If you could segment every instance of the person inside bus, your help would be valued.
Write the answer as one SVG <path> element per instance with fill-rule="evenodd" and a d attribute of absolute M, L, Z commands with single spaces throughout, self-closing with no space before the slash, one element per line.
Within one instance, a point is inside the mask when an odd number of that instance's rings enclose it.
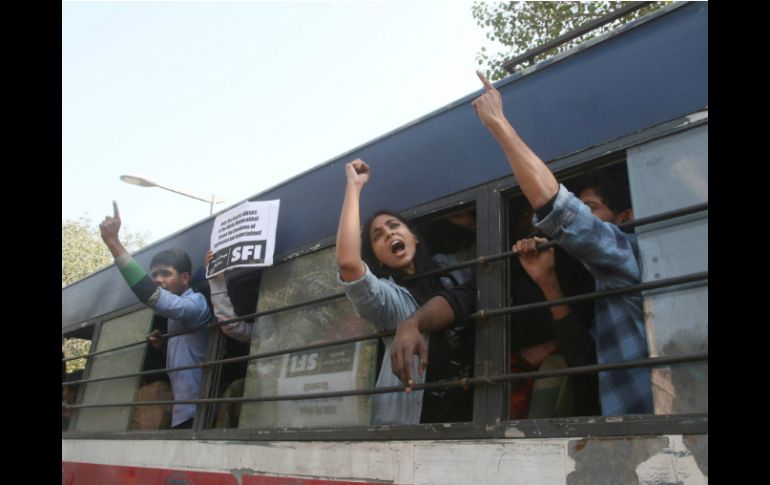
<path fill-rule="evenodd" d="M 514 316 L 509 328 L 510 342 L 510 372 L 542 371 L 581 365 L 595 364 L 595 347 L 589 329 L 593 321 L 593 302 L 587 301 L 561 307 L 556 318 L 553 309 L 546 308 L 532 309 Z M 516 380 L 511 383 L 509 414 L 511 419 L 601 415 L 598 397 L 598 385 L 595 373 L 567 377 L 563 376 L 537 379 Z M 517 306 L 545 301 L 553 290 L 558 289 L 559 294 L 570 296 L 593 292 L 594 279 L 581 263 L 557 246 L 538 258 L 531 254 L 527 257 L 514 257 L 509 260 L 510 288 L 511 304 Z M 532 244 L 529 240 L 543 236 L 532 224 L 533 209 L 525 197 L 515 197 L 509 202 L 510 239 L 518 244 Z"/>
<path fill-rule="evenodd" d="M 132 430 L 150 430 L 165 429 L 169 428 L 171 421 L 173 409 L 171 405 L 163 404 L 136 406 L 133 411 L 130 428 Z M 145 375 L 140 377 L 140 383 L 135 396 L 135 401 L 139 402 L 146 401 L 169 401 L 174 399 L 172 391 L 168 381 L 168 377 L 164 374 L 156 374 L 152 375 Z"/>
<path fill-rule="evenodd" d="M 607 195 L 607 187 L 596 185 L 584 188 L 577 198 L 558 182 L 550 170 L 524 142 L 504 115 L 501 95 L 481 72 L 476 72 L 484 86 L 484 93 L 472 103 L 482 123 L 499 143 L 524 194 L 535 210 L 535 225 L 573 256 L 584 264 L 594 277 L 597 291 L 628 286 L 640 283 L 641 278 L 636 237 L 620 230 L 616 225 L 633 219 L 631 208 L 616 206 Z M 613 297 L 597 299 L 595 303 L 595 336 L 597 360 L 600 364 L 648 358 L 648 352 L 640 292 Z M 624 370 L 605 371 L 598 374 L 602 415 L 640 414 L 653 412 L 651 380 L 648 367 Z"/>
<path fill-rule="evenodd" d="M 465 209 L 447 214 L 437 221 L 419 229 L 432 253 L 432 259 L 441 266 L 450 266 L 476 258 L 476 222 L 475 209 Z M 475 277 L 473 266 L 456 270 L 450 273 L 459 284 L 474 281 Z"/>
<path fill-rule="evenodd" d="M 78 382 L 73 384 L 67 384 L 62 387 L 62 431 L 67 431 L 69 428 L 73 412 L 72 408 L 66 407 L 75 404 L 79 390 L 79 386 Z M 69 374 L 64 375 L 63 382 L 73 382 L 82 380 L 83 370 L 76 370 Z"/>
<path fill-rule="evenodd" d="M 114 215 L 106 217 L 100 225 L 101 237 L 113 256 L 122 276 L 139 300 L 159 315 L 167 318 L 169 333 L 191 328 L 197 328 L 201 330 L 169 338 L 167 342 L 158 339 L 159 331 L 153 331 L 148 337 L 149 342 L 158 349 L 166 352 L 166 364 L 168 368 L 193 365 L 205 361 L 208 338 L 207 324 L 213 317 L 204 295 L 190 289 L 191 261 L 187 253 L 177 248 L 161 251 L 152 258 L 150 275 L 132 258 L 119 239 L 121 221 L 117 205 L 113 202 Z M 197 399 L 200 394 L 203 372 L 202 368 L 196 368 L 168 373 L 175 401 Z M 172 413 L 172 428 L 182 429 L 192 427 L 196 404 L 175 404 Z"/>
<path fill-rule="evenodd" d="M 336 257 L 339 281 L 359 315 L 372 323 L 380 330 L 396 329 L 396 336 L 383 338 L 385 349 L 376 388 L 405 385 L 405 392 L 373 395 L 373 424 L 413 424 L 453 419 L 452 413 L 465 414 L 472 405 L 472 393 L 466 392 L 447 398 L 448 403 L 455 396 L 459 402 L 454 405 L 430 407 L 422 390 L 412 391 L 412 385 L 443 378 L 452 373 L 444 363 L 451 361 L 451 350 L 468 349 L 462 345 L 453 349 L 451 341 L 438 337 L 447 328 L 469 330 L 454 333 L 462 344 L 462 337 L 473 333 L 469 316 L 475 304 L 475 290 L 469 285 L 447 285 L 449 278 L 435 277 L 404 281 L 405 277 L 431 269 L 432 263 L 425 245 L 406 220 L 396 214 L 380 210 L 368 221 L 361 233 L 359 202 L 362 189 L 370 178 L 370 167 L 359 159 L 345 165 L 347 179 L 336 243 Z M 438 409 L 437 415 L 425 416 L 424 409 Z M 431 348 L 442 347 L 439 352 L 429 352 Z"/>
<path fill-rule="evenodd" d="M 512 323 L 512 371 L 550 370 L 596 363 L 595 345 L 589 330 L 593 313 L 585 304 L 558 305 L 547 309 L 529 311 L 516 317 Z M 511 284 L 515 305 L 560 299 L 567 294 L 571 295 L 592 292 L 593 278 L 559 247 L 536 251 L 535 244 L 547 241 L 539 236 L 517 240 L 512 249 L 519 256 L 511 261 L 512 271 Z M 510 414 L 511 419 L 577 416 L 590 416 L 600 414 L 597 377 L 594 373 L 571 376 L 561 376 L 525 381 L 516 381 L 512 387 Z"/>
<path fill-rule="evenodd" d="M 212 308 L 218 321 L 230 320 L 237 317 L 231 300 L 228 295 L 227 284 L 223 272 L 208 278 L 209 285 L 211 290 L 211 298 Z M 220 331 L 227 336 L 236 341 L 247 344 L 251 343 L 255 326 L 253 322 L 240 321 L 220 326 Z M 242 403 L 222 403 L 218 411 L 215 426 L 219 428 L 224 427 L 237 427 Z M 240 397 L 244 394 L 245 378 L 237 378 L 230 383 L 222 394 L 223 398 Z M 214 259 L 214 251 L 208 250 L 204 259 L 204 269 Z"/>

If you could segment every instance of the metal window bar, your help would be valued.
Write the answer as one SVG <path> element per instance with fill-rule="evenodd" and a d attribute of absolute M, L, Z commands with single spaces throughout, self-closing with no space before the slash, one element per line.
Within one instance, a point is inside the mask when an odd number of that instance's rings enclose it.
<path fill-rule="evenodd" d="M 344 297 L 346 293 L 342 292 L 323 297 L 270 310 L 243 315 L 232 319 L 210 323 L 205 326 L 208 328 L 215 328 L 235 322 L 281 312 L 325 302 Z M 474 266 L 482 266 L 492 262 L 512 257 L 516 254 L 512 250 L 495 255 L 483 256 L 478 258 L 442 268 L 425 272 L 403 279 L 406 281 L 451 272 L 456 270 Z M 617 227 L 623 229 L 629 229 L 640 226 L 708 210 L 708 202 L 662 213 L 622 224 Z M 63 362 L 90 357 L 149 343 L 145 340 L 132 343 L 75 357 L 64 358 Z M 173 333 L 162 334 L 158 338 L 169 338 L 199 331 L 202 327 L 191 329 L 186 329 Z M 556 246 L 555 242 L 549 241 L 538 245 L 536 249 L 541 250 Z"/>
<path fill-rule="evenodd" d="M 471 314 L 470 318 L 485 321 L 491 317 L 522 312 L 537 309 L 606 297 L 691 283 L 707 281 L 709 272 L 702 272 L 614 289 L 572 296 L 560 299 L 491 310 L 484 310 Z M 327 342 L 258 354 L 235 357 L 227 359 L 203 362 L 193 365 L 153 370 L 127 374 L 66 382 L 61 386 L 109 380 L 177 371 L 253 360 L 309 350 L 328 347 L 394 335 L 396 331 L 388 331 L 374 334 Z"/>
<path fill-rule="evenodd" d="M 690 206 L 654 215 L 617 225 L 620 229 L 625 230 L 631 229 L 640 226 L 650 224 L 708 210 L 708 202 Z M 513 251 L 507 251 L 496 255 L 482 256 L 476 259 L 463 262 L 458 264 L 424 272 L 420 274 L 404 278 L 404 281 L 408 281 L 438 274 L 442 274 L 477 265 L 482 266 L 503 259 L 509 258 L 517 254 Z M 553 241 L 549 241 L 535 245 L 538 251 L 540 251 L 559 245 Z"/>
<path fill-rule="evenodd" d="M 484 320 L 491 317 L 522 312 L 540 308 L 547 308 L 553 306 L 564 304 L 568 304 L 629 293 L 691 283 L 708 281 L 708 272 L 700 272 L 682 276 L 675 277 L 608 290 L 567 297 L 557 300 L 548 301 L 501 308 L 493 310 L 482 310 L 471 315 L 470 318 L 479 319 Z"/>
<path fill-rule="evenodd" d="M 586 23 L 585 24 L 546 43 L 527 51 L 522 54 L 504 62 L 501 66 L 510 73 L 513 73 L 515 66 L 527 61 L 533 66 L 535 57 L 543 53 L 611 22 L 653 3 L 654 2 L 632 2 L 629 6 L 621 8 L 609 14 Z"/>
<path fill-rule="evenodd" d="M 69 381 L 61 385 L 80 384 L 119 379 L 124 378 L 157 374 L 199 368 L 204 368 L 219 365 L 226 365 L 241 362 L 277 356 L 280 355 L 341 345 L 380 338 L 395 335 L 396 331 L 385 331 L 375 334 L 371 334 L 328 342 L 322 342 L 305 346 L 256 354 L 203 362 L 191 365 L 169 368 L 158 369 L 127 374 L 74 381 Z"/>
<path fill-rule="evenodd" d="M 216 328 L 221 326 L 251 318 L 255 318 L 280 312 L 287 311 L 305 306 L 309 306 L 339 298 L 344 297 L 346 293 L 343 292 L 311 300 L 274 309 L 249 314 L 240 316 L 227 320 L 211 322 L 204 326 L 181 330 L 174 333 L 168 333 L 157 336 L 164 339 L 196 332 L 204 328 Z M 104 350 L 86 354 L 76 357 L 66 358 L 62 360 L 64 362 L 103 354 L 148 343 L 147 339 Z"/>
<path fill-rule="evenodd" d="M 533 378 L 537 379 L 542 378 L 583 374 L 631 368 L 667 366 L 708 360 L 708 352 L 704 353 L 693 353 L 667 357 L 659 357 L 612 363 L 587 365 L 547 371 L 536 371 L 504 374 L 493 376 L 482 376 L 446 381 L 418 384 L 412 386 L 413 390 L 420 390 L 443 389 L 460 387 L 466 390 L 475 385 L 493 385 L 506 382 Z M 89 408 L 178 404 L 242 403 L 299 400 L 368 395 L 401 392 L 405 391 L 403 386 L 389 386 L 388 387 L 329 392 L 272 396 L 227 398 L 205 398 L 186 400 L 149 401 L 69 405 L 68 408 Z"/>

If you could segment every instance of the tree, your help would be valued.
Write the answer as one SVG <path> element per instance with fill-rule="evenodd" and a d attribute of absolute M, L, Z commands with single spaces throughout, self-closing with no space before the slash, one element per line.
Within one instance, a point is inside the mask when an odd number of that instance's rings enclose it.
<path fill-rule="evenodd" d="M 97 270 L 112 264 L 113 258 L 101 238 L 98 227 L 92 225 L 91 221 L 86 217 L 81 217 L 76 220 L 66 220 L 62 222 L 62 287 L 72 283 L 87 276 Z M 67 358 L 83 355 L 89 353 L 91 341 L 78 338 L 69 338 L 64 341 L 62 348 Z M 129 251 L 135 251 L 146 245 L 149 233 L 134 233 L 123 229 L 121 233 L 121 240 Z M 67 362 L 67 373 L 84 368 L 85 358 Z"/>
<path fill-rule="evenodd" d="M 491 3 L 476 1 L 472 7 L 472 14 L 477 23 L 482 29 L 489 30 L 486 35 L 489 40 L 495 43 L 496 53 L 492 53 L 482 46 L 476 60 L 490 80 L 500 80 L 509 74 L 502 66 L 505 61 L 577 28 L 585 23 L 610 13 L 625 6 L 630 2 L 608 1 L 586 2 L 559 1 L 553 2 L 526 2 L 522 1 Z M 564 51 L 614 28 L 662 7 L 671 2 L 655 2 L 612 22 L 537 56 L 535 63 Z M 515 69 L 527 67 L 519 65 Z"/>
<path fill-rule="evenodd" d="M 92 226 L 91 221 L 86 217 L 81 217 L 76 220 L 66 220 L 62 222 L 62 287 L 81 279 L 95 271 L 111 264 L 113 259 L 107 248 L 101 239 L 98 227 Z M 149 233 L 133 233 L 124 229 L 121 233 L 121 240 L 129 251 L 135 251 L 146 245 L 146 241 L 149 237 Z"/>

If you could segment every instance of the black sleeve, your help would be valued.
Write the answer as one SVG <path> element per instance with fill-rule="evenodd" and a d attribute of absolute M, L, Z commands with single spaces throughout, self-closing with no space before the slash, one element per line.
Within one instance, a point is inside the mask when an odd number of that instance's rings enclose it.
<path fill-rule="evenodd" d="M 147 304 L 150 298 L 155 292 L 159 291 L 157 286 L 149 276 L 145 275 L 143 278 L 134 285 L 130 287 L 139 300 L 143 303 Z"/>
<path fill-rule="evenodd" d="M 455 326 L 469 326 L 473 321 L 468 317 L 475 312 L 476 304 L 476 290 L 475 286 L 468 284 L 455 286 L 441 291 L 435 294 L 444 298 L 450 304 L 455 316 Z"/>
<path fill-rule="evenodd" d="M 549 215 L 553 208 L 554 203 L 558 194 L 558 190 L 557 193 L 542 207 L 534 211 L 539 219 L 537 220 L 542 220 Z"/>
<path fill-rule="evenodd" d="M 596 363 L 595 344 L 593 338 L 586 329 L 582 321 L 577 318 L 574 312 L 572 312 L 561 319 L 552 321 L 552 326 L 556 339 L 569 366 L 591 365 Z"/>

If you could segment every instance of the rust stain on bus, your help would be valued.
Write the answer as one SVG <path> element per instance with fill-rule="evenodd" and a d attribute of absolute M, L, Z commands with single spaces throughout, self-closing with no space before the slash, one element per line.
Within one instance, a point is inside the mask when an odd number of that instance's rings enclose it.
<path fill-rule="evenodd" d="M 639 478 L 636 472 L 638 466 L 669 446 L 669 438 L 663 437 L 637 438 L 631 438 L 586 439 L 570 440 L 568 447 L 568 453 L 575 463 L 575 470 L 567 475 L 566 485 L 635 484 L 639 484 Z"/>

